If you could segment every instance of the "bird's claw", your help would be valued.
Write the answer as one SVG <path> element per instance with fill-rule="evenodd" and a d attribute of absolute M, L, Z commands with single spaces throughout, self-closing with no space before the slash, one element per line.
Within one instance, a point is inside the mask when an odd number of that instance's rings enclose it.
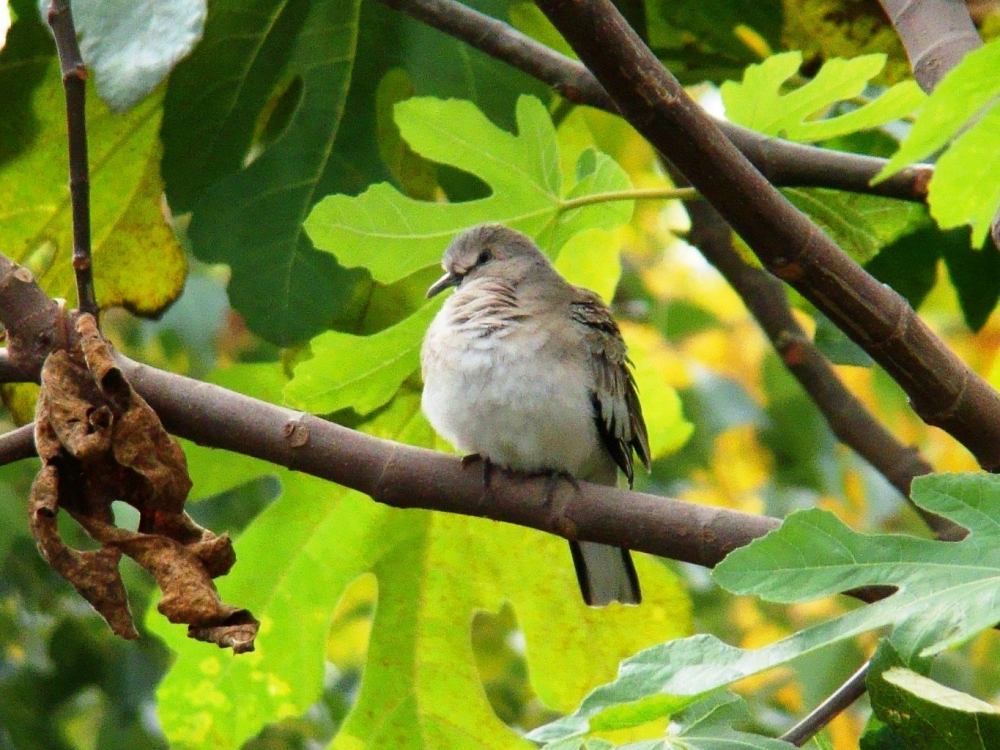
<path fill-rule="evenodd" d="M 555 496 L 555 492 L 561 480 L 567 480 L 576 492 L 580 492 L 580 487 L 576 479 L 569 474 L 564 472 L 553 471 L 546 474 L 544 507 L 551 507 Z"/>
<path fill-rule="evenodd" d="M 473 453 L 461 457 L 461 464 L 463 468 L 478 461 L 482 461 L 482 479 L 484 488 L 490 490 L 491 481 L 494 465 L 490 459 L 478 453 Z"/>

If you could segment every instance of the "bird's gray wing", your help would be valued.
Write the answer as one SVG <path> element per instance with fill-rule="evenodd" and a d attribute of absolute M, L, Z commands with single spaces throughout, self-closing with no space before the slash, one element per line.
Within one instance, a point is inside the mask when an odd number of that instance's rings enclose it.
<path fill-rule="evenodd" d="M 606 305 L 594 292 L 575 287 L 570 305 L 572 318 L 584 327 L 584 336 L 590 350 L 594 377 L 594 387 L 591 396 L 594 407 L 594 416 L 601 438 L 607 449 L 626 476 L 631 487 L 633 483 L 633 449 L 648 471 L 650 466 L 650 455 L 646 428 L 624 341 L 619 328 Z"/>

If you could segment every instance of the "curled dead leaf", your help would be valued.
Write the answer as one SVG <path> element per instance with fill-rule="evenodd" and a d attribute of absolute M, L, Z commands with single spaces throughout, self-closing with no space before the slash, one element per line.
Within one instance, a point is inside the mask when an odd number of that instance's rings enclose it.
<path fill-rule="evenodd" d="M 259 623 L 249 611 L 222 603 L 211 579 L 229 572 L 236 558 L 228 535 L 218 536 L 195 523 L 184 511 L 184 503 L 191 486 L 182 449 L 166 432 L 155 413 L 127 382 L 90 315 L 78 318 L 79 349 L 52 352 L 43 368 L 36 417 L 35 445 L 44 464 L 31 489 L 30 527 L 43 556 L 106 619 L 114 631 L 125 638 L 137 638 L 117 564 L 124 553 L 153 575 L 164 594 L 157 608 L 172 622 L 187 624 L 189 636 L 241 652 L 253 650 Z M 70 549 L 60 537 L 55 519 L 60 508 L 69 512 L 102 548 L 86 552 Z M 111 503 L 119 499 L 138 509 L 141 521 L 137 532 L 115 527 Z"/>

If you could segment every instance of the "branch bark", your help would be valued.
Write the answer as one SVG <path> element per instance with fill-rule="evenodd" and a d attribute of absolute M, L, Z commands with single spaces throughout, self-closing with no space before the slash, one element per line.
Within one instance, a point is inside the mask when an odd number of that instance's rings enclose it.
<path fill-rule="evenodd" d="M 591 106 L 618 114 L 617 105 L 590 71 L 578 62 L 560 54 L 498 20 L 467 7 L 454 0 L 378 0 L 387 6 L 400 11 L 540 80 L 571 102 Z M 868 183 L 887 164 L 884 159 L 814 147 L 761 135 L 731 123 L 716 121 L 717 125 L 752 164 L 774 184 L 785 187 L 806 186 L 823 187 L 919 202 L 926 201 L 928 184 L 933 173 L 931 165 L 913 165 L 874 187 Z"/>
<path fill-rule="evenodd" d="M 878 0 L 899 36 L 907 53 L 915 79 L 926 93 L 930 93 L 941 79 L 969 52 L 981 47 L 983 42 L 972 20 L 965 2 L 961 0 Z"/>
<path fill-rule="evenodd" d="M 792 285 L 885 368 L 909 396 L 912 407 L 925 422 L 943 428 L 968 448 L 986 470 L 1000 469 L 1000 395 L 962 361 L 924 324 L 902 297 L 870 276 L 778 191 L 741 154 L 660 63 L 608 0 L 535 0 L 613 97 L 626 119 L 687 176 L 689 180 L 743 238 L 772 273 Z"/>

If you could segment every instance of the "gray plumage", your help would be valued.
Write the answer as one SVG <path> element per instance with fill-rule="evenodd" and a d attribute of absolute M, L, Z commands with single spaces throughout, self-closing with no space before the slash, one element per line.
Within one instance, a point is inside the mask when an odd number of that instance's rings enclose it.
<path fill-rule="evenodd" d="M 594 292 L 567 283 L 529 237 L 500 225 L 488 224 L 469 229 L 454 240 L 444 255 L 445 276 L 427 291 L 430 297 L 453 285 L 456 289 L 430 326 L 420 355 L 424 380 L 423 409 L 434 428 L 459 449 L 482 456 L 498 466 L 526 473 L 559 472 L 583 480 L 615 486 L 619 467 L 633 485 L 633 450 L 648 470 L 649 452 L 646 430 L 623 338 L 606 305 Z M 588 542 L 570 543 L 583 595 L 588 604 L 601 605 L 614 601 L 638 604 L 641 595 L 629 551 Z"/>

